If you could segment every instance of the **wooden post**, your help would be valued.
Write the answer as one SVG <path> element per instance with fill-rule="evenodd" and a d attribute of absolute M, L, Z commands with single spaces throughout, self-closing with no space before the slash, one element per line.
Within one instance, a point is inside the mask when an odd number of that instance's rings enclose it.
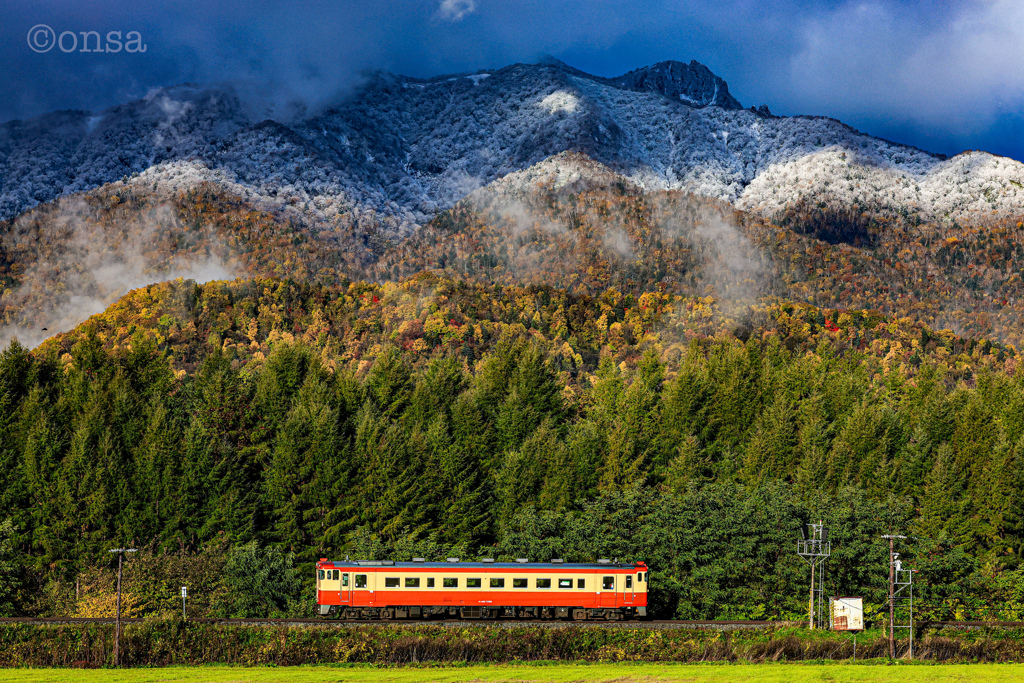
<path fill-rule="evenodd" d="M 894 538 L 890 537 L 889 568 L 889 642 L 890 658 L 895 659 L 894 622 L 894 563 L 893 559 L 894 545 Z"/>
<path fill-rule="evenodd" d="M 121 636 L 121 590 L 122 568 L 123 553 L 118 553 L 118 572 L 117 583 L 115 639 L 114 650 L 114 665 L 119 667 L 119 647 Z"/>
<path fill-rule="evenodd" d="M 116 599 L 115 636 L 114 651 L 114 665 L 119 667 L 120 661 L 121 618 L 121 590 L 123 557 L 124 553 L 136 552 L 138 549 L 130 548 L 117 548 L 109 550 L 109 552 L 118 554 L 117 594 Z"/>

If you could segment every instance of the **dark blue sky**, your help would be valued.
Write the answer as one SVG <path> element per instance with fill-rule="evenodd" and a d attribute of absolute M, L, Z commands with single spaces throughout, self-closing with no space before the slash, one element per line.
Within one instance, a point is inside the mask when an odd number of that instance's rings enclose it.
<path fill-rule="evenodd" d="M 141 96 L 153 87 L 184 82 L 237 82 L 254 98 L 279 111 L 294 100 L 316 108 L 341 94 L 366 68 L 380 68 L 415 76 L 497 67 L 550 54 L 590 73 L 610 76 L 665 59 L 698 60 L 728 81 L 731 92 L 745 105 L 768 104 L 774 113 L 830 115 L 871 134 L 949 154 L 978 148 L 1024 160 L 1024 2 L 1013 0 L 967 0 L 831 2 L 804 0 L 720 0 L 716 2 L 600 0 L 399 0 L 367 2 L 295 2 L 195 0 L 146 4 L 121 0 L 0 0 L 0 120 L 23 118 L 62 108 L 94 109 Z M 55 33 L 97 31 L 108 48 L 107 32 L 140 32 L 146 52 L 69 52 L 73 37 L 43 53 L 29 48 L 29 29 L 41 23 Z M 46 47 L 46 33 L 36 33 L 36 47 Z"/>

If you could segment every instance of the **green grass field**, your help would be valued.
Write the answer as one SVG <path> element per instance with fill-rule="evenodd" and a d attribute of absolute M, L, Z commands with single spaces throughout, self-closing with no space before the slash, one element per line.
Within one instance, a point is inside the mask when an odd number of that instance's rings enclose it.
<path fill-rule="evenodd" d="M 812 681 L 843 683 L 896 681 L 910 683 L 968 682 L 979 683 L 1024 680 L 1024 664 L 930 665 L 839 664 L 821 665 L 787 664 L 738 665 L 646 664 L 536 664 L 487 666 L 378 668 L 362 666 L 344 667 L 320 666 L 278 668 L 204 667 L 180 667 L 118 670 L 12 669 L 0 671 L 0 678 L 11 683 L 252 683 L 451 683 L 472 681 L 549 683 L 592 682 L 625 683 L 782 683 Z"/>

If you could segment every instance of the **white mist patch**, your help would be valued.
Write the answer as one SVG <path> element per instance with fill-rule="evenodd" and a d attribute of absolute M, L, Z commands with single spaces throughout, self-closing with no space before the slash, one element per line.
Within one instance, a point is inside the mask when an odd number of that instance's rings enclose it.
<path fill-rule="evenodd" d="M 78 196 L 61 201 L 60 213 L 47 221 L 47 229 L 52 232 L 39 259 L 30 264 L 20 278 L 18 288 L 4 291 L 0 297 L 0 306 L 9 324 L 0 328 L 0 347 L 5 347 L 14 338 L 31 348 L 53 335 L 67 331 L 107 308 L 131 290 L 154 283 L 180 278 L 204 282 L 234 278 L 244 275 L 241 265 L 220 246 L 195 253 L 186 249 L 168 249 L 169 235 L 186 241 L 197 240 L 199 236 L 186 230 L 171 207 L 162 205 L 113 229 L 100 227 L 89 205 Z M 202 241 L 214 243 L 213 237 L 206 234 Z"/>
<path fill-rule="evenodd" d="M 102 312 L 131 290 L 151 284 L 179 278 L 191 279 L 200 284 L 214 280 L 228 280 L 238 277 L 237 269 L 215 257 L 211 257 L 203 262 L 179 265 L 168 270 L 148 270 L 130 259 L 118 262 L 104 263 L 74 279 L 89 293 L 70 295 L 62 305 L 42 313 L 40 326 L 17 325 L 0 328 L 0 348 L 5 348 L 15 337 L 25 346 L 33 348 L 49 337 L 72 329 L 94 315 Z M 39 285 L 40 268 L 31 268 L 21 286 L 31 288 Z M 10 304 L 20 293 L 16 291 L 11 297 L 3 296 Z"/>
<path fill-rule="evenodd" d="M 560 90 L 549 94 L 536 104 L 537 106 L 552 115 L 562 111 L 568 114 L 575 113 L 581 106 L 579 98 L 574 94 L 564 90 Z"/>
<path fill-rule="evenodd" d="M 621 258 L 630 260 L 636 257 L 635 253 L 628 235 L 624 229 L 617 226 L 608 221 L 603 238 L 603 242 L 604 246 L 612 251 Z"/>

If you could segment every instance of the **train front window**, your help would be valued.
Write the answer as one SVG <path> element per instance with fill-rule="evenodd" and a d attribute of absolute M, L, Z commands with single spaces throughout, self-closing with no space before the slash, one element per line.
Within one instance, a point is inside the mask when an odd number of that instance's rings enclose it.
<path fill-rule="evenodd" d="M 543 578 L 537 578 L 536 581 L 536 588 L 541 589 L 549 589 L 551 586 L 551 579 Z"/>
<path fill-rule="evenodd" d="M 513 588 L 528 588 L 528 579 L 524 578 L 513 578 Z"/>
<path fill-rule="evenodd" d="M 443 588 L 458 588 L 459 582 L 459 578 L 453 578 L 449 577 L 447 578 L 443 578 Z"/>
<path fill-rule="evenodd" d="M 614 576 L 603 576 L 603 590 L 614 590 Z"/>
<path fill-rule="evenodd" d="M 558 587 L 561 589 L 571 589 L 573 585 L 573 582 L 571 578 L 558 579 Z"/>
<path fill-rule="evenodd" d="M 643 581 L 643 574 L 642 572 L 638 572 L 637 575 L 637 582 L 640 583 Z"/>
<path fill-rule="evenodd" d="M 577 580 L 577 589 L 584 589 L 585 587 L 585 579 L 581 578 Z"/>
<path fill-rule="evenodd" d="M 338 580 L 339 578 L 339 570 L 333 570 L 333 580 Z"/>
<path fill-rule="evenodd" d="M 490 588 L 500 588 L 498 589 L 504 588 L 505 582 L 504 578 L 490 578 Z"/>
<path fill-rule="evenodd" d="M 355 588 L 367 588 L 367 575 L 363 574 L 356 574 L 355 577 Z"/>
<path fill-rule="evenodd" d="M 467 584 L 466 584 L 468 588 L 482 588 L 482 579 L 478 578 L 467 578 Z"/>
<path fill-rule="evenodd" d="M 321 570 L 323 569 L 319 570 L 319 580 L 323 581 L 325 578 L 325 570 Z"/>

